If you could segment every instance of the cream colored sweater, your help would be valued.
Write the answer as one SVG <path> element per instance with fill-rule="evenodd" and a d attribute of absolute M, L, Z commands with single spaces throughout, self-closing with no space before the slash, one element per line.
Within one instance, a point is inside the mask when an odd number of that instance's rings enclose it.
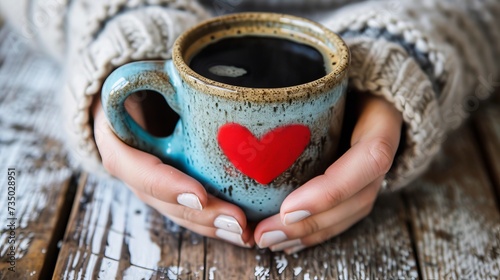
<path fill-rule="evenodd" d="M 461 124 L 475 107 L 469 106 L 489 96 L 499 76 L 500 30 L 500 0 L 469 1 L 465 0 L 398 0 L 364 1 L 312 0 L 211 0 L 203 5 L 190 0 L 1 0 L 0 7 L 3 16 L 26 38 L 34 42 L 36 47 L 45 50 L 61 63 L 65 70 L 65 85 L 62 91 L 64 102 L 62 106 L 66 112 L 69 150 L 83 167 L 94 172 L 104 172 L 94 141 L 89 108 L 94 97 L 99 93 L 103 81 L 114 68 L 131 61 L 149 59 L 166 59 L 170 57 L 170 49 L 176 37 L 189 27 L 216 14 L 238 11 L 246 8 L 282 11 L 293 13 L 306 10 L 309 15 L 341 35 L 351 48 L 352 60 L 350 75 L 350 87 L 384 97 L 402 113 L 405 124 L 405 140 L 402 149 L 388 175 L 385 186 L 388 191 L 404 186 L 425 170 L 438 151 L 447 133 Z"/>

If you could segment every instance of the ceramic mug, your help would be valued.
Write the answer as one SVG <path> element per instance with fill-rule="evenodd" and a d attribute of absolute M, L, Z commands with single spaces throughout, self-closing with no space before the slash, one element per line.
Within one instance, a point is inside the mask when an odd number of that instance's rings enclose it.
<path fill-rule="evenodd" d="M 172 59 L 165 61 L 144 61 L 127 64 L 113 71 L 105 81 L 102 91 L 102 102 L 105 113 L 115 134 L 123 141 L 131 146 L 153 154 L 197 179 L 212 193 L 241 207 L 250 221 L 257 221 L 279 212 L 281 203 L 289 193 L 313 177 L 321 173 L 333 162 L 339 140 L 343 118 L 350 52 L 342 39 L 331 31 L 314 22 L 294 16 L 269 13 L 241 13 L 214 18 L 187 31 L 176 40 L 173 47 Z M 192 70 L 189 64 L 194 55 L 215 42 L 226 38 L 252 36 L 293 40 L 312 47 L 320 52 L 324 61 L 325 75 L 308 83 L 276 88 L 257 88 L 231 85 L 212 80 Z M 172 135 L 165 137 L 155 137 L 144 130 L 127 114 L 124 104 L 126 98 L 136 91 L 150 90 L 161 94 L 180 118 Z M 165 124 L 176 120 L 164 119 Z M 286 72 L 293 69 L 281 69 Z"/>

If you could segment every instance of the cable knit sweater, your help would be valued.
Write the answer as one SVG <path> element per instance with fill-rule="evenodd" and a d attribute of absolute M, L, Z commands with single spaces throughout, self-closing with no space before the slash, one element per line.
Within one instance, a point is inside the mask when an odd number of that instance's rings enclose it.
<path fill-rule="evenodd" d="M 469 1 L 463 0 L 401 0 L 361 1 L 315 0 L 213 0 L 203 4 L 187 0 L 1 0 L 0 5 L 2 13 L 21 34 L 52 55 L 65 69 L 65 85 L 62 90 L 71 152 L 87 170 L 103 171 L 94 141 L 89 108 L 94 97 L 99 94 L 103 81 L 113 69 L 125 63 L 136 60 L 169 58 L 171 47 L 176 37 L 189 27 L 213 15 L 247 9 L 261 9 L 290 12 L 309 15 L 342 36 L 352 50 L 352 60 L 350 75 L 350 87 L 384 97 L 400 111 L 405 123 L 405 139 L 402 149 L 387 177 L 384 186 L 385 190 L 395 190 L 405 185 L 424 171 L 438 151 L 448 131 L 460 125 L 471 109 L 470 105 L 488 97 L 499 74 L 500 36 L 500 2 L 496 0 Z"/>

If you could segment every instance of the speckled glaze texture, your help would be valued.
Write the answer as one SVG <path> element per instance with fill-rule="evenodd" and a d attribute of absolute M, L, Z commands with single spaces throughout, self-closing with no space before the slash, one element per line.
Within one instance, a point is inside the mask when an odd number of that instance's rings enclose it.
<path fill-rule="evenodd" d="M 304 19 L 286 15 L 263 13 L 245 13 L 220 17 L 201 24 L 181 35 L 174 45 L 172 60 L 160 62 L 154 61 L 135 62 L 118 68 L 107 78 L 102 91 L 103 107 L 112 127 L 118 137 L 131 146 L 152 153 L 197 179 L 213 194 L 238 205 L 244 210 L 250 220 L 257 221 L 279 212 L 280 205 L 288 194 L 308 180 L 324 171 L 334 159 L 343 119 L 349 60 L 349 52 L 343 41 L 336 35 L 319 25 Z M 216 82 L 201 76 L 190 69 L 187 64 L 193 55 L 205 45 L 224 37 L 246 35 L 273 36 L 284 37 L 314 46 L 323 54 L 328 75 L 309 83 L 285 88 L 259 89 L 233 86 Z M 262 152 L 266 142 L 262 137 L 266 135 L 273 142 L 273 131 L 291 125 L 305 125 L 310 131 L 309 141 L 296 160 L 283 172 L 266 184 L 262 184 L 242 172 L 228 157 L 217 140 L 222 126 L 229 124 L 238 124 L 248 129 L 256 139 L 240 151 L 243 160 L 252 160 L 255 155 Z M 163 95 L 169 104 L 181 117 L 172 136 L 161 138 L 152 136 L 140 128 L 124 110 L 124 101 L 131 93 L 144 89 L 157 91 Z"/>

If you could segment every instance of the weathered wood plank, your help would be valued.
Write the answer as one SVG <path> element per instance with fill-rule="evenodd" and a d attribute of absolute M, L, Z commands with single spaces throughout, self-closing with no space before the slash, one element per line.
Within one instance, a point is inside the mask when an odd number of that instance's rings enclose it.
<path fill-rule="evenodd" d="M 81 277 L 109 279 L 115 278 L 134 279 L 177 279 L 227 279 L 226 275 L 242 279 L 269 272 L 269 256 L 258 251 L 238 248 L 225 242 L 205 238 L 177 226 L 138 200 L 122 183 L 112 180 L 105 180 L 90 176 L 83 177 L 76 198 L 72 216 L 69 223 L 54 274 L 54 279 L 77 279 Z"/>
<path fill-rule="evenodd" d="M 371 214 L 359 223 L 340 235 L 324 243 L 290 256 L 283 254 L 274 254 L 271 272 L 271 279 L 401 279 L 418 279 L 418 271 L 406 220 L 405 211 L 400 194 L 394 193 L 387 195 L 382 195 L 377 201 Z"/>
<path fill-rule="evenodd" d="M 269 251 L 265 250 L 243 248 L 230 244 L 226 242 L 214 239 L 207 239 L 206 252 L 205 279 L 269 279 L 271 262 L 270 259 L 271 255 Z"/>
<path fill-rule="evenodd" d="M 68 226 L 54 274 L 54 279 L 79 279 L 80 277 L 108 279 L 155 279 L 174 278 L 179 274 L 179 266 L 180 228 L 140 201 L 132 194 L 124 184 L 115 180 L 98 178 L 94 176 L 84 176 L 80 185 L 76 198 L 72 216 Z"/>
<path fill-rule="evenodd" d="M 68 167 L 65 153 L 62 149 L 58 114 L 53 110 L 56 105 L 54 95 L 58 85 L 59 71 L 56 66 L 45 58 L 36 55 L 26 47 L 22 39 L 4 27 L 0 32 L 0 184 L 0 279 L 46 279 L 51 275 L 57 252 L 56 242 L 63 236 L 58 231 L 64 232 L 64 225 L 67 214 L 65 204 L 72 172 Z M 16 174 L 15 205 L 7 203 L 13 202 L 8 193 L 7 168 L 15 168 Z M 13 251 L 15 255 L 15 272 L 8 270 L 11 266 L 10 259 Z M 11 221 L 15 222 L 15 229 L 11 230 L 9 225 Z M 8 205 L 14 208 L 12 215 Z M 16 220 L 7 220 L 14 217 Z"/>
<path fill-rule="evenodd" d="M 96 277 L 106 272 L 106 277 L 136 277 L 155 278 L 168 275 L 173 278 L 186 279 L 278 279 L 326 277 L 344 279 L 370 277 L 417 277 L 416 269 L 410 242 L 399 197 L 395 195 L 381 198 L 372 215 L 357 226 L 340 237 L 302 253 L 291 256 L 276 255 L 273 262 L 271 252 L 263 250 L 238 248 L 225 242 L 201 237 L 188 231 L 182 232 L 182 243 L 174 236 L 180 231 L 174 225 L 162 233 L 162 239 L 170 239 L 169 254 L 162 254 L 161 265 L 157 265 L 159 259 L 139 264 L 127 261 L 140 252 L 117 248 L 119 243 L 124 247 L 128 246 L 127 242 L 123 241 L 124 223 L 131 224 L 130 216 L 137 213 L 137 206 L 146 208 L 147 215 L 146 220 L 161 220 L 158 214 L 136 200 L 120 182 L 111 183 L 91 179 L 81 186 L 76 201 L 80 203 L 74 209 L 75 214 L 69 226 L 54 276 L 58 279 L 72 279 L 78 276 Z M 133 226 L 147 230 L 141 235 L 146 240 L 150 230 L 146 222 L 134 222 Z M 181 245 L 180 259 L 178 263 L 174 260 L 177 256 L 174 248 Z M 147 247 L 147 242 L 143 240 L 141 246 L 145 252 L 155 252 Z M 113 226 L 114 236 L 109 236 L 109 227 L 121 222 L 121 226 Z M 169 262 L 162 255 L 175 255 Z M 166 247 L 157 243 L 153 246 Z M 130 215 L 123 215 L 126 210 Z M 117 247 L 112 250 L 107 247 Z"/>
<path fill-rule="evenodd" d="M 464 128 L 450 136 L 448 141 L 444 143 L 444 151 L 426 174 L 405 191 L 405 195 L 411 215 L 411 223 L 415 239 L 418 257 L 422 278 L 427 279 L 498 279 L 500 275 L 500 217 L 492 189 L 491 183 L 486 175 L 484 163 L 480 160 L 480 153 L 468 128 Z"/>
<path fill-rule="evenodd" d="M 266 250 L 250 249 L 243 249 L 218 240 L 205 239 L 206 245 L 199 236 L 195 235 L 194 241 L 189 242 L 189 235 L 185 235 L 182 245 L 180 267 L 182 272 L 180 279 L 225 279 L 356 279 L 377 278 L 381 279 L 396 278 L 418 279 L 418 272 L 404 213 L 404 207 L 398 193 L 386 196 L 382 196 L 370 216 L 348 231 L 336 238 L 300 253 L 289 256 L 281 253 L 274 254 Z M 203 260 L 204 251 L 206 255 L 205 264 Z"/>
<path fill-rule="evenodd" d="M 206 238 L 188 230 L 183 230 L 182 238 L 182 242 L 180 251 L 179 272 L 179 279 L 183 279 L 198 280 L 205 279 L 205 256 Z"/>

